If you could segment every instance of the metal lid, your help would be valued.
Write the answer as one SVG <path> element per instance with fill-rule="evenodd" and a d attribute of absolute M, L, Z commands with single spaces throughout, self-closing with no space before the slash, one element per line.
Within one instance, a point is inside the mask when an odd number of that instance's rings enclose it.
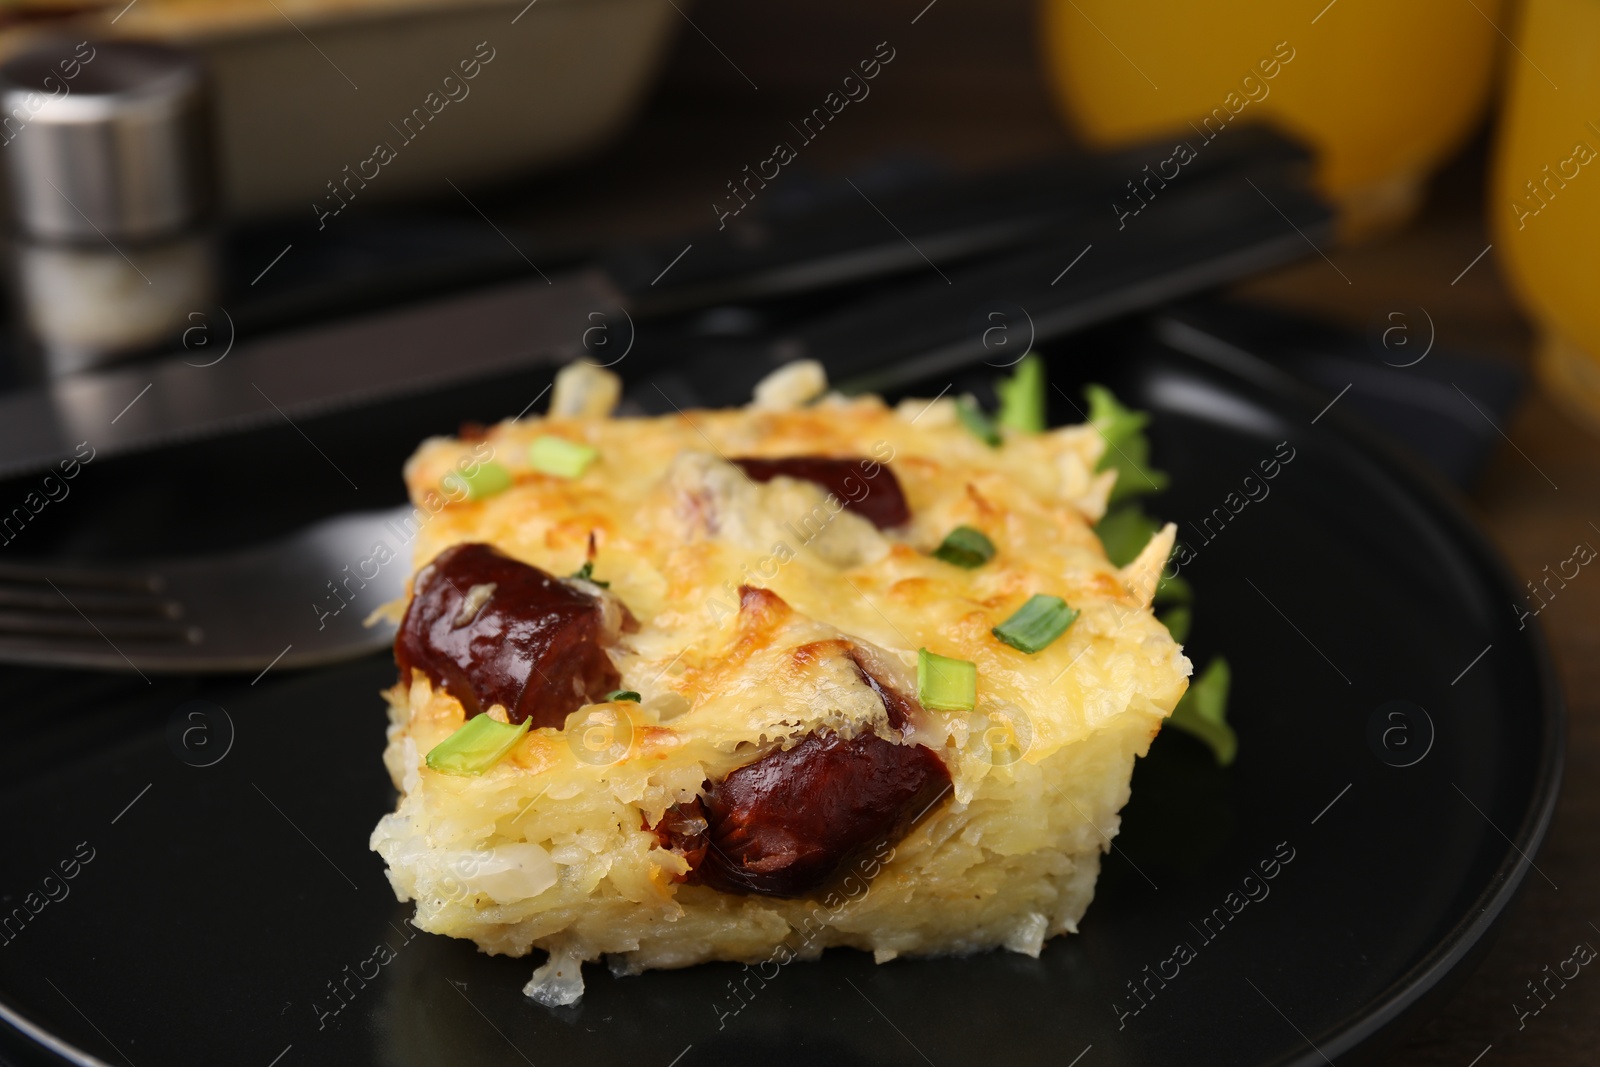
<path fill-rule="evenodd" d="M 201 67 L 189 53 L 159 44 L 97 41 L 46 44 L 9 59 L 0 69 L 0 149 L 9 181 L 12 216 L 19 231 L 32 237 L 57 240 L 142 239 L 180 231 L 204 216 L 211 203 L 210 162 Z"/>

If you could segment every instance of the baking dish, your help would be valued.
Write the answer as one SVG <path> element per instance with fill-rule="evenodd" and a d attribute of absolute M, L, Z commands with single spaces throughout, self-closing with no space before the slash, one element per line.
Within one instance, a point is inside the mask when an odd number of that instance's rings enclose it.
<path fill-rule="evenodd" d="M 223 204 L 233 218 L 326 211 L 356 196 L 391 200 L 545 167 L 578 157 L 620 131 L 647 88 L 678 20 L 671 6 L 651 0 L 244 0 L 138 0 L 76 9 L 36 4 L 0 32 L 0 57 L 45 34 L 92 37 L 138 37 L 191 46 L 205 59 L 215 86 L 216 131 Z M 350 179 L 383 143 L 394 157 L 358 183 Z"/>

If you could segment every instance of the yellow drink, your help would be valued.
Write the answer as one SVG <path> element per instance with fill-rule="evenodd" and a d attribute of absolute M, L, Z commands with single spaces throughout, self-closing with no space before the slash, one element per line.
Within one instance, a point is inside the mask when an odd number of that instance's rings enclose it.
<path fill-rule="evenodd" d="M 1595 0 L 1527 0 L 1515 37 L 1522 54 L 1508 55 L 1508 95 L 1497 147 L 1488 210 L 1496 249 L 1518 296 L 1544 329 L 1539 369 L 1551 393 L 1600 426 L 1600 305 L 1595 284 L 1600 275 L 1600 128 L 1600 63 L 1595 52 L 1600 39 L 1600 3 Z"/>
<path fill-rule="evenodd" d="M 1227 115 L 1242 121 L 1269 119 L 1312 144 L 1319 154 L 1318 181 L 1345 208 L 1345 224 L 1355 232 L 1405 217 L 1417 201 L 1422 179 L 1471 129 L 1487 98 L 1498 35 L 1489 20 L 1500 17 L 1500 0 L 1242 0 L 1041 0 L 1044 47 L 1058 97 L 1071 121 L 1090 143 L 1112 145 L 1183 131 L 1221 108 L 1207 134 Z"/>

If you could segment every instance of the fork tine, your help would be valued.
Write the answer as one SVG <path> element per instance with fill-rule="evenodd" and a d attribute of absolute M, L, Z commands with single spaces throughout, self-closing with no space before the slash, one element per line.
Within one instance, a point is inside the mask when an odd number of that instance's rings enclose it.
<path fill-rule="evenodd" d="M 20 587 L 0 585 L 0 610 L 37 611 L 51 613 L 73 613 L 76 609 L 88 613 L 102 613 L 111 615 L 175 619 L 182 617 L 182 606 L 175 601 L 146 595 L 78 593 L 69 601 L 60 591 L 42 587 Z"/>
<path fill-rule="evenodd" d="M 41 585 L 107 591 L 139 592 L 151 594 L 161 593 L 165 584 L 160 575 L 145 571 L 132 571 L 106 570 L 44 565 L 40 566 L 0 563 L 0 581 L 33 586 Z"/>
<path fill-rule="evenodd" d="M 104 618 L 96 623 L 77 615 L 0 612 L 0 633 L 22 638 L 104 640 L 122 638 L 128 640 L 196 644 L 202 636 L 198 628 L 175 621 L 128 618 Z"/>
<path fill-rule="evenodd" d="M 127 564 L 75 563 L 5 557 L 0 564 L 0 662 L 154 673 L 245 672 L 258 678 L 264 668 L 285 670 L 347 659 L 377 650 L 392 640 L 394 626 L 364 627 L 366 604 L 348 604 L 340 611 L 324 612 L 302 597 L 317 597 L 341 563 L 365 558 L 375 539 L 390 541 L 401 534 L 393 524 L 409 521 L 409 507 L 336 516 L 274 542 L 235 551 Z M 401 595 L 405 581 L 398 564 L 362 581 L 363 595 L 374 605 Z"/>

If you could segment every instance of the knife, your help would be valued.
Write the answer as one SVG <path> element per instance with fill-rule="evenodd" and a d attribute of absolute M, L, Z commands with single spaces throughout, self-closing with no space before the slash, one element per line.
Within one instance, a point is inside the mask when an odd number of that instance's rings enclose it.
<path fill-rule="evenodd" d="M 1332 212 L 1306 188 L 1304 151 L 1271 133 L 1239 130 L 1240 137 L 1202 155 L 1137 219 L 1118 218 L 1110 199 L 1086 199 L 1115 192 L 1109 176 L 1138 177 L 1131 164 L 1165 150 L 1145 149 L 1097 161 L 1052 200 L 1053 165 L 953 185 L 941 215 L 939 197 L 923 191 L 902 232 L 873 210 L 871 218 L 819 212 L 817 240 L 798 235 L 757 250 L 713 241 L 703 263 L 679 262 L 684 278 L 668 296 L 652 296 L 637 264 L 530 279 L 255 339 L 238 339 L 221 307 L 195 324 L 207 343 L 184 353 L 0 395 L 0 479 L 47 469 L 86 443 L 98 455 L 115 456 L 298 420 L 541 365 L 616 358 L 593 343 L 625 321 L 616 344 L 632 344 L 639 319 L 717 299 L 832 288 L 846 295 L 835 311 L 803 321 L 777 339 L 736 351 L 684 356 L 670 345 L 644 345 L 629 369 L 670 376 L 678 403 L 691 404 L 695 378 L 743 388 L 789 357 L 811 353 L 860 387 L 883 387 L 885 374 L 924 373 L 986 355 L 991 304 L 1019 310 L 1038 340 L 1186 293 L 1192 293 L 1310 252 L 1309 240 L 1325 237 Z M 1018 197 L 1008 204 L 994 198 L 1007 182 Z M 868 279 L 886 283 L 854 293 Z M 659 408 L 647 393 L 639 403 Z"/>

